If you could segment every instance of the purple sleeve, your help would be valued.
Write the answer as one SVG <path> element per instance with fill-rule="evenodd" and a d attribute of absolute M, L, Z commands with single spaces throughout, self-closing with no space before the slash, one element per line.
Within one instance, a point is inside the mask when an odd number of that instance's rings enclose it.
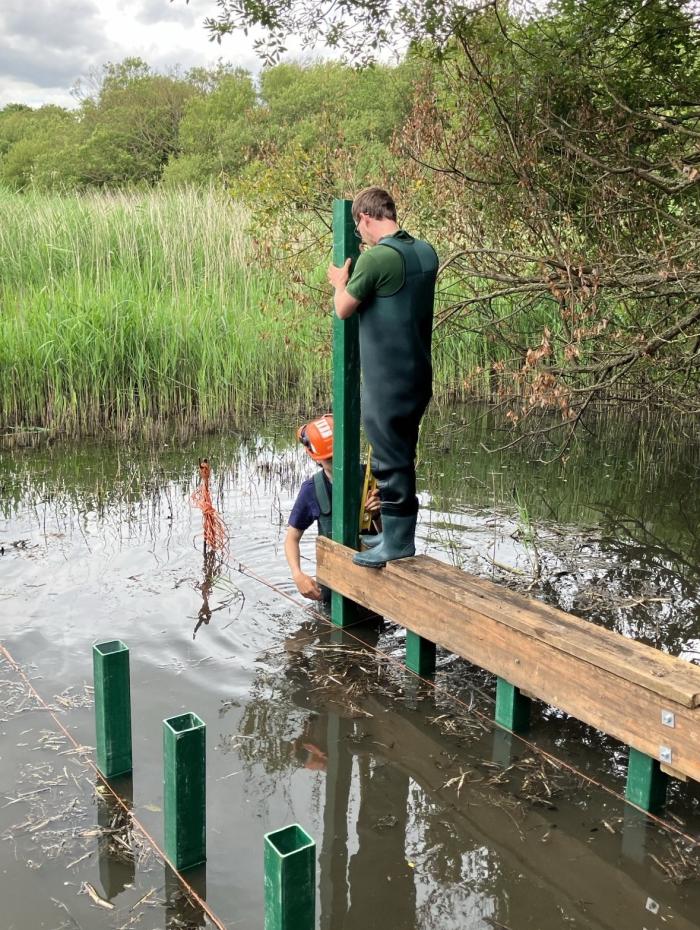
<path fill-rule="evenodd" d="M 316 497 L 313 479 L 307 479 L 302 484 L 288 520 L 289 526 L 303 533 L 319 517 L 320 511 Z"/>

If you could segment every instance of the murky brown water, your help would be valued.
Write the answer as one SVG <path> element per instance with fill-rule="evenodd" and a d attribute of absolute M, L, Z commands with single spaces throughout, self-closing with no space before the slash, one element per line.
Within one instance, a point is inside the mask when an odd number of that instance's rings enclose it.
<path fill-rule="evenodd" d="M 255 430 L 142 450 L 111 443 L 54 446 L 3 453 L 0 460 L 0 638 L 80 744 L 94 745 L 90 686 L 92 641 L 120 637 L 131 647 L 135 776 L 118 787 L 155 839 L 162 840 L 161 720 L 179 712 L 193 710 L 208 723 L 208 864 L 190 879 L 228 928 L 262 927 L 262 836 L 267 831 L 297 820 L 317 839 L 319 927 L 328 930 L 616 928 L 626 930 L 696 927 L 700 907 L 699 854 L 681 837 L 631 812 L 611 793 L 543 760 L 531 746 L 491 728 L 493 684 L 487 675 L 450 655 L 440 654 L 435 691 L 401 670 L 403 632 L 392 626 L 342 633 L 239 570 L 241 562 L 293 595 L 281 548 L 285 519 L 308 464 L 289 441 L 293 430 L 278 416 Z M 495 444 L 491 424 L 466 408 L 435 413 L 423 432 L 421 549 L 514 587 L 529 587 L 552 603 L 692 660 L 700 651 L 698 458 L 693 437 L 658 437 L 652 428 L 606 423 L 561 465 L 544 467 L 533 453 L 488 457 L 479 443 Z M 6 660 L 0 666 L 0 929 L 208 927 L 208 921 L 105 795 L 49 716 L 34 701 Z M 624 791 L 625 748 L 551 709 L 540 706 L 528 739 L 616 793 Z M 208 571 L 201 552 L 201 516 L 189 503 L 199 455 L 214 463 L 219 505 L 231 533 L 231 561 L 217 577 Z M 700 835 L 696 785 L 674 785 L 667 817 L 688 835 Z M 313 540 L 306 539 L 303 552 L 313 559 Z"/>

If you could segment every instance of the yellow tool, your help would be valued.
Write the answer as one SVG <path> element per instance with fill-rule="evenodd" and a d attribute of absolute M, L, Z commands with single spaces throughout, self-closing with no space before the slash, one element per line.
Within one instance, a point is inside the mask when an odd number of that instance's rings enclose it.
<path fill-rule="evenodd" d="M 371 514 L 367 513 L 365 509 L 367 500 L 370 493 L 376 490 L 377 486 L 377 482 L 371 472 L 371 447 L 369 445 L 365 469 L 359 521 L 361 533 L 370 531 L 372 527 L 372 522 L 373 518 Z"/>

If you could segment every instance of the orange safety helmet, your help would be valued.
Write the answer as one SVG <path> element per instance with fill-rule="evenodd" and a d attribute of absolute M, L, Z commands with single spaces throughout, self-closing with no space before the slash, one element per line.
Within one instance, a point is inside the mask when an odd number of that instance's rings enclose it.
<path fill-rule="evenodd" d="M 297 432 L 297 438 L 304 446 L 308 454 L 316 463 L 331 458 L 333 454 L 333 417 L 330 413 L 318 418 L 299 428 Z"/>

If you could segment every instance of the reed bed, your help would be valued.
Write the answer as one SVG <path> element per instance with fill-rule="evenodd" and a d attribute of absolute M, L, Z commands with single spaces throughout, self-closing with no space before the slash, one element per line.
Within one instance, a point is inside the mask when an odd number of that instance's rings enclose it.
<path fill-rule="evenodd" d="M 258 266 L 249 210 L 216 188 L 78 194 L 16 193 L 0 190 L 0 417 L 4 433 L 43 427 L 75 435 L 110 430 L 133 432 L 155 422 L 178 419 L 198 428 L 210 428 L 270 403 L 306 409 L 329 404 L 331 336 L 328 308 L 298 305 L 291 299 L 283 266 Z M 440 336 L 435 346 L 436 393 L 449 398 L 474 391 L 464 373 L 488 363 L 489 347 L 478 337 L 455 333 Z"/>
<path fill-rule="evenodd" d="M 310 404 L 329 377 L 329 353 L 326 334 L 313 314 L 299 312 L 284 296 L 284 281 L 278 271 L 255 268 L 247 210 L 218 191 L 183 191 L 74 195 L 0 194 L 0 302 L 0 412 L 5 426 L 49 426 L 75 433 L 93 432 L 104 427 L 124 428 L 148 419 L 182 417 L 206 427 L 248 408 L 275 400 Z"/>

